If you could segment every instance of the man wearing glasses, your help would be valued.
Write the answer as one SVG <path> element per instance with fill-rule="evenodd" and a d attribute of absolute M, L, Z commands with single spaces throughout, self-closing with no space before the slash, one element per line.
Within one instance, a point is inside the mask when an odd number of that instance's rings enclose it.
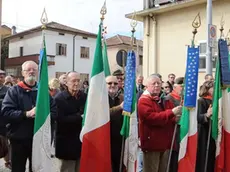
<path fill-rule="evenodd" d="M 116 77 L 114 76 L 108 76 L 106 79 L 107 86 L 108 90 L 109 101 L 110 109 L 111 132 L 110 137 L 111 135 L 111 153 L 112 167 L 112 171 L 115 172 L 119 172 L 120 159 L 121 155 L 122 141 L 122 136 L 120 135 L 120 131 L 122 127 L 123 119 L 122 113 L 123 109 L 123 94 L 121 94 L 117 91 L 119 90 L 118 85 L 118 81 Z"/>
<path fill-rule="evenodd" d="M 122 94 L 124 93 L 124 73 L 119 69 L 115 71 L 114 70 L 113 76 L 116 76 L 118 84 L 118 92 Z"/>
<path fill-rule="evenodd" d="M 5 122 L 9 124 L 8 129 L 8 135 L 10 139 L 12 155 L 11 157 L 12 165 L 12 172 L 25 172 L 26 164 L 28 158 L 29 160 L 29 171 L 32 172 L 31 161 L 32 149 L 32 145 L 34 126 L 34 122 L 36 107 L 37 87 L 38 65 L 33 61 L 27 61 L 22 64 L 22 73 L 24 80 L 20 82 L 16 85 L 12 87 L 10 87 L 3 101 L 2 106 L 2 111 L 1 116 L 7 121 Z M 50 101 L 50 108 L 51 116 L 54 116 L 56 112 L 56 107 L 51 98 Z"/>
<path fill-rule="evenodd" d="M 167 82 L 170 88 L 170 93 L 173 89 L 174 82 L 176 77 L 175 74 L 172 73 L 168 75 L 168 81 Z"/>

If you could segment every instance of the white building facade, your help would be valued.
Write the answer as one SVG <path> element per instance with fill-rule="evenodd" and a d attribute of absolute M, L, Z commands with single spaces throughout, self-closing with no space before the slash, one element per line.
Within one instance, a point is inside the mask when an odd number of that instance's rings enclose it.
<path fill-rule="evenodd" d="M 46 48 L 47 54 L 49 78 L 59 77 L 62 74 L 71 71 L 76 71 L 80 73 L 82 80 L 88 80 L 91 72 L 92 65 L 96 43 L 96 36 L 95 34 L 82 31 L 66 26 L 54 22 L 50 22 L 52 23 L 47 24 L 47 29 L 44 31 L 45 33 Z M 7 74 L 16 76 L 20 78 L 21 72 L 21 65 L 24 61 L 31 60 L 38 62 L 39 53 L 41 48 L 42 42 L 42 31 L 38 26 L 37 30 L 36 28 L 13 35 L 7 38 L 9 41 L 9 56 L 5 63 L 5 69 Z"/>

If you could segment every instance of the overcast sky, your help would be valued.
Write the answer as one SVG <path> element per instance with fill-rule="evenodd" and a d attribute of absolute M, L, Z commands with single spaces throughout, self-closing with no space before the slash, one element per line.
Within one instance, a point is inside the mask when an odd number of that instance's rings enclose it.
<path fill-rule="evenodd" d="M 2 0 L 3 2 L 2 24 L 10 26 L 15 25 L 18 32 L 32 28 L 37 26 L 41 24 L 40 20 L 44 6 L 45 6 L 48 17 L 49 22 L 53 21 L 73 27 L 87 31 L 97 33 L 98 27 L 100 20 L 100 10 L 105 0 Z M 131 35 L 130 20 L 125 18 L 125 14 L 135 11 L 142 10 L 143 6 L 143 0 L 106 0 L 107 8 L 107 12 L 104 23 L 107 27 L 108 37 L 117 34 L 127 35 L 127 36 Z M 136 37 L 142 38 L 143 31 L 142 24 L 138 22 Z"/>

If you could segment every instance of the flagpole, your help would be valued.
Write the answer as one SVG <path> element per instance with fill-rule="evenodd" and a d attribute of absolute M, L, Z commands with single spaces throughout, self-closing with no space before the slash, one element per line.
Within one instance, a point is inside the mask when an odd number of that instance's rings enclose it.
<path fill-rule="evenodd" d="M 209 149 L 210 145 L 211 133 L 212 123 L 210 118 L 208 122 L 209 124 L 208 136 L 207 143 L 205 158 L 205 161 L 204 172 L 207 172 L 208 158 Z M 220 32 L 221 32 L 220 35 L 220 39 L 224 38 L 224 33 L 223 35 L 224 27 L 224 21 L 222 16 L 220 24 L 221 25 Z M 210 106 L 212 106 L 211 104 Z"/>
<path fill-rule="evenodd" d="M 134 49 L 133 45 L 134 39 L 134 35 L 136 30 L 135 29 L 137 25 L 137 21 L 135 20 L 136 14 L 136 13 L 135 11 L 132 17 L 132 21 L 131 19 L 130 25 L 132 28 L 131 33 L 132 31 L 131 42 L 131 51 L 135 50 Z M 122 172 L 124 154 L 125 138 L 126 137 L 122 136 L 122 147 L 121 152 L 120 163 L 119 172 Z"/>
<path fill-rule="evenodd" d="M 191 47 L 195 47 L 195 37 L 197 33 L 197 29 L 199 28 L 201 24 L 200 13 L 198 13 L 196 17 L 194 19 L 192 23 L 192 26 L 194 29 L 192 33 L 193 33 L 193 37 L 191 43 Z M 171 145 L 169 154 L 168 161 L 167 165 L 166 172 L 169 172 L 170 168 L 170 165 L 172 153 L 174 145 L 175 140 L 178 127 L 178 123 L 176 123 L 174 129 Z M 180 105 L 183 106 L 184 96 L 184 86 L 182 86 L 181 97 L 180 101 Z M 185 83 L 185 74 L 184 77 L 184 82 L 182 83 Z"/>
<path fill-rule="evenodd" d="M 48 22 L 48 19 L 47 14 L 45 8 L 44 8 L 40 21 L 42 24 L 41 29 L 42 27 L 42 41 L 44 39 L 46 26 Z"/>

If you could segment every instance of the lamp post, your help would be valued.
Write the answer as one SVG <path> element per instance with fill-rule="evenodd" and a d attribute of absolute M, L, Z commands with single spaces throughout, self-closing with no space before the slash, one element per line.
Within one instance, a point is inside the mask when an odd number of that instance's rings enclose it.
<path fill-rule="evenodd" d="M 212 49 L 210 41 L 210 31 L 209 26 L 212 25 L 212 0 L 207 0 L 207 39 L 206 54 L 207 52 L 206 57 L 206 74 L 212 74 Z"/>

